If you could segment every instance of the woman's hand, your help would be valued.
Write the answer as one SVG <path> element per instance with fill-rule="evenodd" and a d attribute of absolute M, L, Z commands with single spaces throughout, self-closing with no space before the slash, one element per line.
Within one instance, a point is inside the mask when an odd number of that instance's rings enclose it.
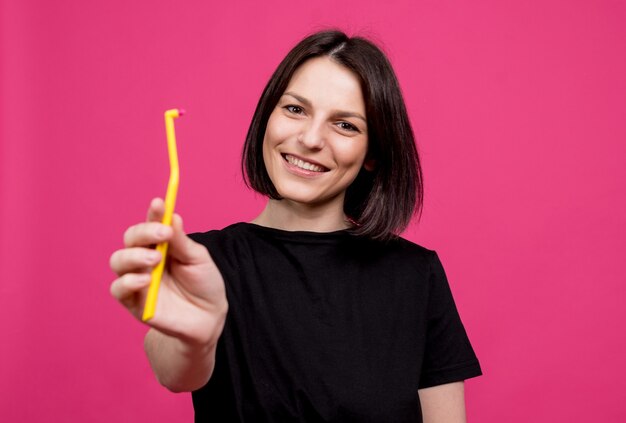
<path fill-rule="evenodd" d="M 177 338 L 188 344 L 204 345 L 215 344 L 222 331 L 228 307 L 223 279 L 205 246 L 195 242 L 185 235 L 180 215 L 174 214 L 171 227 L 160 224 L 164 211 L 164 202 L 157 198 L 151 202 L 146 222 L 129 227 L 124 235 L 125 248 L 114 252 L 110 260 L 110 267 L 119 276 L 111 285 L 111 294 L 137 318 L 141 319 L 152 269 L 157 265 L 162 255 L 150 246 L 165 241 L 169 242 L 168 255 L 159 291 L 155 316 L 145 323 L 166 335 Z"/>

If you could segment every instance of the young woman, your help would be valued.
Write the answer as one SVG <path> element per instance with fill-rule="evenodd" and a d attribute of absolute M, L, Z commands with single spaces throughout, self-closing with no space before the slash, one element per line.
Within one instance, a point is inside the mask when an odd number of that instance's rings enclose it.
<path fill-rule="evenodd" d="M 245 143 L 242 165 L 249 186 L 268 197 L 266 208 L 251 223 L 236 223 L 220 231 L 185 235 L 180 216 L 175 215 L 172 227 L 162 226 L 163 201 L 155 198 L 149 207 L 147 222 L 131 226 L 124 235 L 125 248 L 112 254 L 111 266 L 118 276 L 110 291 L 137 319 L 141 317 L 150 270 L 161 258 L 151 245 L 169 240 L 168 270 L 164 273 L 156 314 L 145 338 L 145 349 L 158 380 L 173 392 L 192 391 L 196 421 L 305 422 L 465 422 L 463 380 L 481 374 L 480 366 L 461 323 L 442 266 L 435 252 L 398 237 L 422 203 L 422 181 L 419 160 L 402 96 L 394 73 L 384 54 L 369 41 L 329 30 L 304 38 L 283 60 L 265 88 L 254 115 Z"/>

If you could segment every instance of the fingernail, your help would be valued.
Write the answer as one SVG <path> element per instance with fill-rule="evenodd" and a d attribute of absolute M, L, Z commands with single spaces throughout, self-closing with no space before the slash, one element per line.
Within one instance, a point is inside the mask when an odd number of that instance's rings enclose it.
<path fill-rule="evenodd" d="M 157 235 L 159 238 L 163 238 L 167 236 L 167 228 L 165 227 L 159 227 L 157 230 Z"/>

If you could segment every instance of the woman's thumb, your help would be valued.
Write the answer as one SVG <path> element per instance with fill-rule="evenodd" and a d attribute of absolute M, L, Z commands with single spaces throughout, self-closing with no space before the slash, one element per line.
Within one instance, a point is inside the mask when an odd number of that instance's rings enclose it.
<path fill-rule="evenodd" d="M 185 233 L 183 225 L 183 218 L 178 214 L 174 213 L 172 220 L 173 235 L 169 242 L 169 255 L 181 262 L 188 264 L 198 263 L 203 261 L 205 254 L 201 254 L 207 250 L 204 247 L 190 239 Z"/>

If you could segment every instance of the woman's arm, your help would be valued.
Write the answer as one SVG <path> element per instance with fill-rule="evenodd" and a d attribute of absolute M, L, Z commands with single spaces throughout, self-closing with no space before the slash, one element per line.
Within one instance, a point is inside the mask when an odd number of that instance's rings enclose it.
<path fill-rule="evenodd" d="M 151 202 L 147 221 L 130 227 L 124 235 L 125 248 L 118 250 L 112 254 L 110 261 L 111 268 L 119 276 L 111 285 L 111 294 L 138 319 L 142 319 L 144 304 L 150 282 L 152 268 L 161 260 L 161 254 L 149 247 L 164 241 L 169 242 L 168 261 L 163 273 L 159 291 L 158 306 L 153 317 L 145 323 L 151 327 L 145 338 L 144 344 L 151 366 L 160 383 L 175 392 L 197 390 L 208 381 L 214 368 L 216 346 L 224 326 L 228 308 L 224 282 L 220 272 L 205 246 L 196 242 L 184 233 L 181 216 L 174 214 L 171 227 L 160 223 L 164 210 L 163 200 L 158 199 Z"/>
<path fill-rule="evenodd" d="M 152 368 L 159 382 L 173 392 L 179 392 L 192 391 L 200 388 L 206 384 L 212 373 L 215 361 L 215 343 L 204 345 L 195 345 L 187 343 L 177 338 L 170 337 L 151 328 L 144 338 L 144 346 Z"/>
<path fill-rule="evenodd" d="M 465 423 L 466 419 L 464 393 L 464 382 L 461 381 L 418 390 L 418 394 L 420 399 L 423 418 L 423 423 Z"/>

